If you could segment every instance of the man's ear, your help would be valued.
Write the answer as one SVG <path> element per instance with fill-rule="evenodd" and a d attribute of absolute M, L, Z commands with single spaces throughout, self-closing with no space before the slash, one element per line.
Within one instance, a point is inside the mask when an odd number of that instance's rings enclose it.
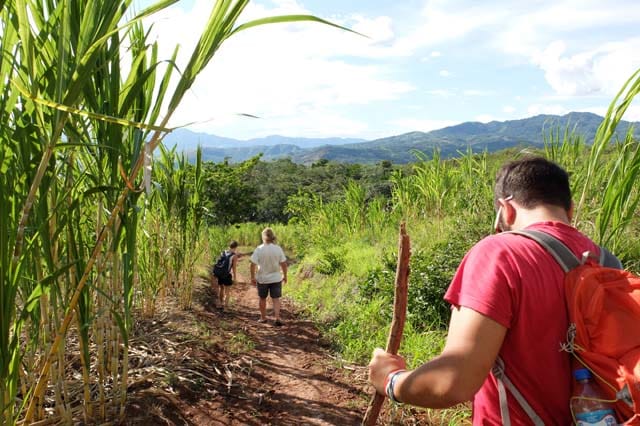
<path fill-rule="evenodd" d="M 508 226 L 512 226 L 515 222 L 517 214 L 517 210 L 511 202 L 507 200 L 502 202 L 503 207 L 502 212 L 504 223 Z"/>

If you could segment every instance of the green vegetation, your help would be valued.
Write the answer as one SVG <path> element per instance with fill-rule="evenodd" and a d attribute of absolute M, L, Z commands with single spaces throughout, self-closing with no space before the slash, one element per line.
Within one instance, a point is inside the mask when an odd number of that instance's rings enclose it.
<path fill-rule="evenodd" d="M 265 223 L 271 223 L 282 244 L 297 262 L 286 292 L 321 325 L 345 359 L 364 362 L 374 346 L 384 346 L 391 310 L 398 224 L 404 219 L 413 242 L 410 284 L 410 313 L 401 350 L 412 366 L 429 359 L 441 350 L 449 311 L 441 297 L 462 255 L 476 241 L 490 231 L 493 214 L 491 183 L 497 167 L 506 159 L 525 154 L 514 149 L 490 155 L 469 150 L 459 158 L 448 159 L 437 149 L 427 157 L 417 153 L 413 165 L 399 167 L 385 161 L 366 166 L 320 160 L 307 168 L 285 160 L 266 163 L 257 157 L 237 165 L 204 163 L 200 151 L 192 165 L 183 155 L 161 146 L 167 123 L 198 75 L 225 40 L 239 31 L 264 24 L 297 20 L 325 22 L 310 16 L 276 17 L 235 24 L 249 0 L 217 1 L 187 65 L 180 72 L 163 63 L 140 20 L 170 5 L 173 0 L 163 0 L 129 18 L 130 1 L 99 0 L 92 2 L 18 0 L 0 3 L 1 75 L 4 84 L 0 101 L 0 208 L 0 424 L 31 423 L 98 423 L 123 417 L 128 387 L 128 343 L 137 317 L 154 315 L 159 304 L 170 296 L 188 310 L 198 267 L 235 237 L 243 246 L 255 247 Z M 623 140 L 614 140 L 616 126 L 640 87 L 640 74 L 635 74 L 614 102 L 592 145 L 570 132 L 551 132 L 542 151 L 571 170 L 576 198 L 575 220 L 580 228 L 615 251 L 632 270 L 640 268 L 639 218 L 636 213 L 640 195 L 635 183 L 640 172 L 640 147 L 630 132 Z M 242 333 L 229 340 L 232 351 L 246 351 L 254 344 Z M 464 409 L 434 413 L 450 420 L 466 417 Z"/>
<path fill-rule="evenodd" d="M 373 347 L 384 346 L 391 319 L 397 250 L 397 226 L 405 219 L 412 244 L 408 317 L 401 349 L 410 366 L 416 366 L 438 354 L 443 344 L 450 311 L 442 297 L 462 256 L 476 241 L 490 233 L 494 212 L 492 202 L 492 182 L 498 167 L 506 160 L 534 153 L 545 155 L 569 169 L 572 175 L 576 225 L 599 242 L 613 249 L 629 269 L 638 272 L 640 268 L 640 222 L 636 213 L 640 195 L 638 186 L 634 185 L 640 164 L 640 145 L 629 133 L 623 141 L 611 140 L 616 123 L 640 88 L 640 72 L 633 76 L 614 103 L 594 143 L 588 146 L 582 137 L 567 130 L 552 130 L 542 150 L 508 150 L 489 155 L 469 152 L 458 158 L 443 161 L 436 150 L 431 158 L 421 158 L 407 170 L 394 172 L 390 178 L 392 185 L 391 203 L 377 214 L 376 200 L 365 200 L 354 195 L 356 189 L 347 186 L 340 198 L 331 202 L 320 202 L 310 193 L 302 203 L 300 194 L 292 199 L 297 207 L 293 221 L 297 227 L 291 238 L 310 242 L 297 267 L 296 280 L 288 290 L 309 315 L 320 323 L 343 357 L 351 361 L 366 362 Z M 429 416 L 455 422 L 469 414 L 462 408 L 430 412 Z"/>
<path fill-rule="evenodd" d="M 166 296 L 176 297 L 184 308 L 190 307 L 195 267 L 206 249 L 203 224 L 205 179 L 210 175 L 198 156 L 194 166 L 174 151 L 162 150 L 152 177 L 152 155 L 168 131 L 167 123 L 198 76 L 225 40 L 242 30 L 278 22 L 313 21 L 333 25 L 312 16 L 302 15 L 274 17 L 236 24 L 249 0 L 220 1 L 213 3 L 211 13 L 186 65 L 176 72 L 177 46 L 171 58 L 158 58 L 159 46 L 150 40 L 142 19 L 171 5 L 175 0 L 161 0 L 138 13 L 131 10 L 131 0 L 100 0 L 85 2 L 61 0 L 18 0 L 0 3 L 0 77 L 2 81 L 0 143 L 0 414 L 0 425 L 43 421 L 68 424 L 116 421 L 123 418 L 128 387 L 128 342 L 137 315 L 154 315 L 156 303 Z M 223 223 L 226 217 L 222 211 L 212 216 Z"/>

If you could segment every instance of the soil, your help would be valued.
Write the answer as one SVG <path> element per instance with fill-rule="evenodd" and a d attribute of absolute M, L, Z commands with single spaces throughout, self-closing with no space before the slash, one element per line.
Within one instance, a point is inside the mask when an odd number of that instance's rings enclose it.
<path fill-rule="evenodd" d="M 140 321 L 130 345 L 130 382 L 125 424 L 138 425 L 360 425 L 372 392 L 366 380 L 366 367 L 346 364 L 336 357 L 313 323 L 298 313 L 292 303 L 286 299 L 286 285 L 283 286 L 282 318 L 285 325 L 276 328 L 272 315 L 266 324 L 259 323 L 257 290 L 248 281 L 248 259 L 244 256 L 239 263 L 239 280 L 233 285 L 230 306 L 223 311 L 217 307 L 214 287 L 204 276 L 197 279 L 191 311 L 179 309 L 175 303 L 161 302 L 162 310 L 151 319 Z"/>

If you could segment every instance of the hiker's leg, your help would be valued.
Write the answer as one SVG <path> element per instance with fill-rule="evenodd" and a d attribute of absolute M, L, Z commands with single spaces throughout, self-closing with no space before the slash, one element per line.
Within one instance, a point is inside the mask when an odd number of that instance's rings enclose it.
<path fill-rule="evenodd" d="M 280 318 L 280 298 L 272 298 L 273 307 L 274 311 L 274 316 L 276 320 L 279 320 Z"/>
<path fill-rule="evenodd" d="M 225 291 L 224 285 L 221 284 L 217 287 L 219 287 L 219 306 L 223 306 Z"/>
<path fill-rule="evenodd" d="M 274 312 L 274 316 L 276 320 L 280 320 L 280 299 L 282 291 L 282 284 L 281 282 L 275 283 L 270 286 L 270 293 L 272 300 Z"/>
<path fill-rule="evenodd" d="M 257 283 L 257 288 L 259 299 L 259 307 L 262 320 L 266 320 L 266 307 L 267 299 L 269 292 L 269 284 L 263 284 Z"/>
<path fill-rule="evenodd" d="M 213 302 L 215 306 L 217 304 L 218 294 L 219 296 L 219 291 L 217 282 L 216 278 L 212 276 L 210 281 L 211 285 L 211 290 L 214 296 Z"/>
<path fill-rule="evenodd" d="M 259 301 L 259 307 L 260 311 L 261 319 L 266 319 L 266 303 L 267 299 L 265 298 L 260 298 Z"/>
<path fill-rule="evenodd" d="M 224 303 L 225 307 L 227 307 L 229 303 L 230 298 L 230 294 L 231 286 L 226 286 L 225 291 L 225 298 Z"/>

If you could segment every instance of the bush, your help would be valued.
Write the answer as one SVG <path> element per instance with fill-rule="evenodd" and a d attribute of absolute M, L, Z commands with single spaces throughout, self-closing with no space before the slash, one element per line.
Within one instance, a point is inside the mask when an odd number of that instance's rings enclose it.
<path fill-rule="evenodd" d="M 315 267 L 315 270 L 320 273 L 327 275 L 335 275 L 340 273 L 344 271 L 344 256 L 336 250 L 330 250 L 322 253 L 321 257 Z"/>
<path fill-rule="evenodd" d="M 466 244 L 461 244 L 459 240 L 436 243 L 429 251 L 421 251 L 414 254 L 411 264 L 408 309 L 409 317 L 417 330 L 444 327 L 448 324 L 450 317 L 450 305 L 442 299 L 461 260 L 468 248 Z"/>
<path fill-rule="evenodd" d="M 410 266 L 408 304 L 408 320 L 411 321 L 416 330 L 422 330 L 430 328 L 441 328 L 448 324 L 450 316 L 450 306 L 443 298 L 459 263 L 470 246 L 468 240 L 461 238 L 448 241 L 438 242 L 428 249 L 417 250 L 412 256 Z M 385 254 L 382 260 L 383 266 L 372 269 L 364 280 L 359 284 L 359 295 L 365 301 L 381 298 L 392 304 L 394 295 L 395 275 L 397 256 Z"/>

